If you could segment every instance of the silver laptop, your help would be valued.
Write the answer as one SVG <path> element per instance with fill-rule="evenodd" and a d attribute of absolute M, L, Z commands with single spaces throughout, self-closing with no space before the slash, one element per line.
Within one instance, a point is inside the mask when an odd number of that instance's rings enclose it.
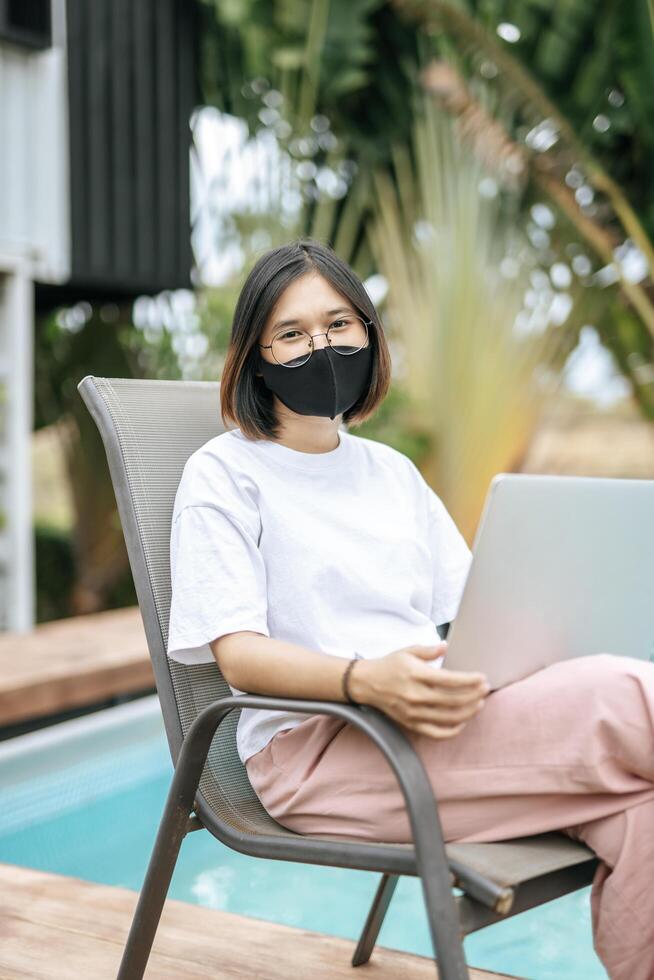
<path fill-rule="evenodd" d="M 457 614 L 447 634 L 448 648 L 441 666 L 454 670 L 483 671 L 493 690 L 524 677 L 556 661 L 605 652 L 654 661 L 654 480 L 499 473 L 492 479 L 472 547 L 473 558 Z"/>

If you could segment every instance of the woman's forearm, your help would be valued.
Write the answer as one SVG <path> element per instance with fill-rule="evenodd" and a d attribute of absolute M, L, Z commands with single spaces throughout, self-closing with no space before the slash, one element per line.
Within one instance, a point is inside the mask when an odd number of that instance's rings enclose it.
<path fill-rule="evenodd" d="M 209 644 L 224 677 L 233 688 L 250 693 L 318 700 L 346 701 L 342 689 L 342 678 L 348 662 L 346 658 L 326 654 L 298 645 L 266 637 L 259 633 L 242 631 L 224 636 Z M 350 690 L 357 700 L 365 698 L 365 689 L 362 683 L 367 664 L 362 660 L 353 668 Z"/>
<path fill-rule="evenodd" d="M 375 706 L 403 726 L 436 739 L 453 737 L 482 708 L 490 688 L 481 672 L 454 671 L 435 665 L 447 648 L 446 640 L 434 644 L 410 645 L 375 658 L 357 660 L 349 674 L 349 692 L 355 702 Z M 311 700 L 346 701 L 342 686 L 343 676 L 348 664 L 348 658 L 323 653 L 297 645 L 273 639 L 251 631 L 240 631 L 220 638 L 210 644 L 223 676 L 233 688 L 250 693 Z"/>

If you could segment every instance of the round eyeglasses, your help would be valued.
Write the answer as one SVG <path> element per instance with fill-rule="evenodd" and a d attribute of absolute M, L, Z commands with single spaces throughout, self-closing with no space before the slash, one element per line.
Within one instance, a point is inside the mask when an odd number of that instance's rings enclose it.
<path fill-rule="evenodd" d="M 323 335 L 319 333 L 312 335 L 302 329 L 286 328 L 275 335 L 270 345 L 257 345 L 265 349 L 270 349 L 274 360 L 282 366 L 292 368 L 301 366 L 307 362 L 314 350 L 313 337 Z M 367 345 L 368 339 L 368 327 L 372 324 L 371 320 L 367 321 L 357 315 L 347 314 L 334 321 L 325 332 L 326 342 L 336 353 L 347 356 L 355 353 Z"/>

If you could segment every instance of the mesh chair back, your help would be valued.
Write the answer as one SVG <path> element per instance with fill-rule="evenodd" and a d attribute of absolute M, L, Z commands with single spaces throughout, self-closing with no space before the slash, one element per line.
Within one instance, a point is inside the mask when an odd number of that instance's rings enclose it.
<path fill-rule="evenodd" d="M 216 663 L 186 666 L 170 660 L 166 655 L 171 595 L 169 552 L 173 503 L 183 468 L 190 455 L 212 437 L 225 431 L 219 407 L 219 383 L 113 379 L 88 376 L 77 386 L 99 429 L 104 442 L 154 672 L 172 758 L 176 761 L 183 737 L 199 712 L 208 704 L 231 693 Z M 236 728 L 240 711 L 235 709 L 227 716 L 214 739 L 200 785 L 201 798 L 220 818 L 241 832 L 293 835 L 267 814 L 251 786 L 236 749 Z"/>

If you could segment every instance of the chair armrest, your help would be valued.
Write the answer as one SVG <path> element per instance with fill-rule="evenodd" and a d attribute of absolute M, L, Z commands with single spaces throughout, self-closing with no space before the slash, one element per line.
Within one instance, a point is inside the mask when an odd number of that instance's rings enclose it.
<path fill-rule="evenodd" d="M 356 726 L 375 743 L 391 766 L 404 798 L 410 821 L 417 861 L 423 875 L 432 874 L 436 879 L 442 875 L 444 868 L 449 867 L 455 876 L 455 884 L 463 888 L 471 897 L 494 909 L 500 901 L 505 904 L 512 898 L 512 890 L 499 886 L 446 854 L 436 797 L 420 757 L 407 736 L 389 716 L 369 705 L 354 706 L 347 703 L 244 694 L 222 698 L 205 707 L 195 719 L 186 734 L 176 764 L 176 770 L 184 769 L 188 778 L 199 781 L 215 732 L 228 713 L 237 708 L 287 711 L 310 714 L 325 714 L 340 718 Z M 443 915 L 449 915 L 451 910 L 443 905 Z"/>

